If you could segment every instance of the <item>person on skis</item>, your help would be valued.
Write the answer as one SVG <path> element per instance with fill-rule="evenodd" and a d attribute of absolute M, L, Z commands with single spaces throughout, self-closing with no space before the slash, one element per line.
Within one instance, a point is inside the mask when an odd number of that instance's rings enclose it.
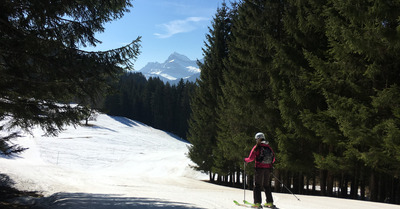
<path fill-rule="evenodd" d="M 256 145 L 252 149 L 249 155 L 249 157 L 244 159 L 246 163 L 251 162 L 255 160 L 255 183 L 253 192 L 254 202 L 254 206 L 261 208 L 261 202 L 262 204 L 261 195 L 262 188 L 264 188 L 265 193 L 266 197 L 266 202 L 263 206 L 270 208 L 275 208 L 271 191 L 271 187 L 270 176 L 272 172 L 273 168 L 273 164 L 275 161 L 275 155 L 272 149 L 269 145 L 268 140 L 267 142 L 263 133 L 260 132 L 255 135 Z"/>

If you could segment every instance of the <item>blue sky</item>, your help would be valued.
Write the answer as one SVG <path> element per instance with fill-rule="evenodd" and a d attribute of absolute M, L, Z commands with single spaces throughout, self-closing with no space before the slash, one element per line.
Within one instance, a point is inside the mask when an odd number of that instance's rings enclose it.
<path fill-rule="evenodd" d="M 167 59 L 169 55 L 175 52 L 185 55 L 193 60 L 200 59 L 203 57 L 203 52 L 205 37 L 208 32 L 208 27 L 211 27 L 211 22 L 216 13 L 217 8 L 221 6 L 223 0 L 132 0 L 133 8 L 130 8 L 130 12 L 125 14 L 123 18 L 106 24 L 104 33 L 96 34 L 96 38 L 103 42 L 95 47 L 82 48 L 85 50 L 92 51 L 101 51 L 121 47 L 131 42 L 139 36 L 142 36 L 141 47 L 141 53 L 135 63 L 135 70 L 139 70 L 149 62 L 163 62 Z"/>

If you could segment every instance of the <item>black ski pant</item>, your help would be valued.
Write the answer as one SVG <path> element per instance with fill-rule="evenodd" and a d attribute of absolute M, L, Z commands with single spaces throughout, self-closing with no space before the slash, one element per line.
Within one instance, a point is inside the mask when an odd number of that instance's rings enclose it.
<path fill-rule="evenodd" d="M 270 177 L 272 170 L 271 168 L 256 168 L 255 173 L 255 184 L 253 192 L 254 200 L 255 205 L 256 204 L 258 203 L 262 204 L 261 193 L 262 189 L 264 189 L 266 197 L 266 202 L 268 203 L 272 203 L 273 201 L 271 190 L 271 184 Z"/>

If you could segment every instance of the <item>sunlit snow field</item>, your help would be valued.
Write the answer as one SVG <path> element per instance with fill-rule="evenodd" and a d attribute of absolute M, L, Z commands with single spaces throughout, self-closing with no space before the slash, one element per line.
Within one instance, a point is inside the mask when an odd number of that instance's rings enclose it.
<path fill-rule="evenodd" d="M 204 182 L 209 176 L 191 169 L 191 162 L 186 155 L 188 151 L 188 143 L 169 133 L 155 129 L 139 122 L 120 117 L 112 117 L 100 113 L 95 121 L 90 121 L 90 126 L 75 127 L 69 127 L 56 137 L 44 137 L 40 129 L 33 130 L 33 135 L 26 134 L 15 142 L 29 148 L 21 156 L 12 158 L 0 158 L 0 172 L 9 175 L 19 189 L 42 192 L 46 197 L 38 199 L 20 201 L 34 201 L 39 206 L 55 209 L 106 208 L 114 209 L 131 208 L 173 208 L 177 209 L 192 208 L 214 208 L 223 209 L 242 208 L 233 204 L 233 200 L 252 200 L 252 191 L 232 188 L 215 185 Z M 383 209 L 400 208 L 400 206 L 387 204 L 334 198 L 298 195 L 300 201 L 290 194 L 273 193 L 275 204 L 281 209 Z"/>

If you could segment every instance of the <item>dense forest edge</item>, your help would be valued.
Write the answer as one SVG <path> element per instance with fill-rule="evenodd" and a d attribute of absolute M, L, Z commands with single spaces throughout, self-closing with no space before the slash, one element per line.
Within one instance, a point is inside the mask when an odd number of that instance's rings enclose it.
<path fill-rule="evenodd" d="M 190 96 L 195 88 L 195 83 L 181 79 L 178 84 L 171 85 L 162 81 L 158 77 L 146 79 L 146 77 L 140 73 L 134 72 L 127 72 L 120 76 L 119 81 L 113 84 L 114 91 L 105 98 L 102 105 L 99 108 L 104 112 L 111 115 L 121 116 L 142 122 L 155 128 L 167 131 L 178 136 L 183 139 L 186 139 L 186 135 L 188 128 L 188 119 L 191 113 L 190 104 Z"/>
<path fill-rule="evenodd" d="M 191 101 L 191 113 L 187 138 L 191 143 L 189 156 L 199 170 L 209 174 L 211 182 L 240 186 L 246 178 L 246 187 L 251 189 L 253 170 L 249 164 L 244 174 L 243 161 L 255 143 L 253 137 L 256 132 L 263 131 L 276 153 L 277 161 L 274 166 L 274 175 L 297 194 L 311 194 L 400 204 L 400 182 L 399 178 L 400 158 L 400 114 L 399 101 L 400 97 L 399 76 L 400 28 L 399 24 L 400 2 L 366 1 L 353 2 L 341 0 L 306 1 L 288 0 L 250 0 L 233 3 L 229 6 L 222 4 L 213 19 L 204 47 L 204 63 L 200 64 L 201 75 Z M 274 191 L 287 192 L 275 179 Z"/>
<path fill-rule="evenodd" d="M 215 15 L 203 48 L 204 62 L 200 63 L 201 75 L 195 84 L 181 82 L 175 87 L 152 78 L 147 81 L 140 75 L 131 73 L 124 75 L 120 81 L 120 93 L 106 100 L 105 107 L 110 109 L 109 113 L 128 117 L 176 134 L 191 143 L 188 156 L 196 164 L 195 169 L 209 174 L 210 182 L 243 188 L 243 180 L 246 188 L 251 189 L 253 185 L 253 165 L 249 164 L 244 174 L 243 158 L 247 156 L 254 143 L 253 135 L 259 131 L 264 132 L 276 153 L 277 159 L 274 168 L 274 192 L 288 192 L 282 184 L 286 185 L 296 194 L 320 195 L 400 204 L 400 182 L 399 178 L 400 158 L 399 112 L 398 101 L 400 97 L 399 78 L 399 52 L 400 28 L 398 20 L 400 4 L 391 2 L 364 1 L 355 5 L 342 1 L 258 1 L 237 1 L 228 7 L 224 2 Z"/>
<path fill-rule="evenodd" d="M 203 48 L 204 63 L 198 63 L 202 72 L 196 84 L 180 82 L 178 86 L 171 86 L 156 79 L 145 80 L 131 73 L 123 76 L 120 96 L 107 101 L 105 106 L 111 109 L 110 113 L 130 117 L 186 138 L 191 142 L 188 155 L 196 165 L 195 169 L 209 174 L 210 182 L 239 187 L 245 182 L 247 188 L 251 189 L 253 170 L 249 164 L 244 174 L 243 160 L 254 144 L 253 135 L 259 131 L 265 132 L 278 157 L 273 174 L 296 194 L 311 194 L 400 204 L 400 182 L 399 178 L 400 158 L 399 112 L 398 101 L 400 97 L 399 78 L 399 51 L 400 29 L 398 20 L 400 3 L 371 1 L 363 1 L 354 5 L 344 1 L 252 1 L 237 1 L 228 7 L 224 2 L 215 15 Z M 288 192 L 275 178 L 274 192 Z M 115 100 L 119 102 L 118 107 L 113 107 Z M 135 76 L 135 82 L 127 81 Z M 148 83 L 140 88 L 140 83 Z"/>

